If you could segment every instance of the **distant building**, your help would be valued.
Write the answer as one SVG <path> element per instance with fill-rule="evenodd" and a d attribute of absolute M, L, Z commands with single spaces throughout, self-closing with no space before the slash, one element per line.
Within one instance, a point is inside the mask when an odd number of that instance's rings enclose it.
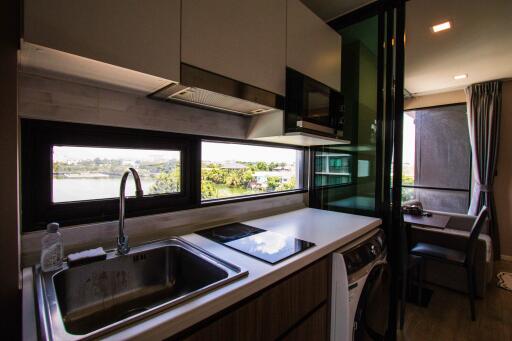
<path fill-rule="evenodd" d="M 352 156 L 348 154 L 323 152 L 325 153 L 317 153 L 315 156 L 315 183 L 317 186 L 334 185 L 338 185 L 351 183 L 352 177 L 351 166 L 352 168 Z"/>
<path fill-rule="evenodd" d="M 273 171 L 291 171 L 293 169 L 292 165 L 286 165 L 284 166 L 279 166 L 273 169 Z"/>
<path fill-rule="evenodd" d="M 279 177 L 279 183 L 285 183 L 290 182 L 293 176 L 293 173 L 288 171 L 256 171 L 253 175 L 253 179 L 251 187 L 256 188 L 266 188 L 268 185 L 268 177 Z"/>
<path fill-rule="evenodd" d="M 238 170 L 247 168 L 247 166 L 243 164 L 238 163 L 235 161 L 227 161 L 229 162 L 222 163 L 220 169 Z"/>

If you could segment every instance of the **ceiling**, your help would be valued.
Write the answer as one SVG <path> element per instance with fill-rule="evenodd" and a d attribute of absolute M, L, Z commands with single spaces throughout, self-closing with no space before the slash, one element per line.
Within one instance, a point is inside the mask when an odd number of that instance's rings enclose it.
<path fill-rule="evenodd" d="M 326 21 L 328 21 L 342 15 L 361 7 L 367 4 L 374 2 L 376 0 L 300 0 L 321 18 Z"/>
<path fill-rule="evenodd" d="M 512 0 L 409 0 L 406 6 L 406 32 L 407 38 L 405 56 L 405 88 L 415 96 L 461 89 L 471 84 L 488 80 L 512 78 Z M 310 9 L 327 21 L 358 8 L 373 1 L 361 0 L 302 0 Z M 431 26 L 447 20 L 452 21 L 452 29 L 435 34 L 431 30 Z M 467 73 L 467 79 L 455 80 L 453 76 Z"/>
<path fill-rule="evenodd" d="M 406 17 L 405 86 L 407 90 L 413 94 L 417 95 L 461 89 L 468 85 L 482 81 L 512 77 L 512 0 L 412 0 L 407 2 Z M 435 34 L 430 31 L 431 26 L 450 19 L 453 24 L 452 29 Z M 467 74 L 468 78 L 461 80 L 454 80 L 454 75 Z"/>

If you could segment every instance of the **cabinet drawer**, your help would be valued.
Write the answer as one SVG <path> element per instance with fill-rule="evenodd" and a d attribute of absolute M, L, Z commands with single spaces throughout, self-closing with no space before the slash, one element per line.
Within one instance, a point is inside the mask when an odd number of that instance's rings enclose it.
<path fill-rule="evenodd" d="M 213 340 L 274 340 L 284 336 L 289 339 L 298 333 L 305 336 L 314 335 L 320 337 L 308 339 L 323 340 L 327 332 L 327 305 L 329 273 L 329 262 L 327 258 L 323 258 L 285 279 L 245 300 L 174 336 L 169 340 Z"/>
<path fill-rule="evenodd" d="M 293 275 L 288 279 L 265 291 L 257 300 L 258 308 L 258 314 L 261 319 L 261 339 L 265 340 L 274 339 L 281 335 L 294 324 L 316 308 L 320 304 L 328 298 L 328 259 L 324 258 L 301 271 Z"/>
<path fill-rule="evenodd" d="M 316 310 L 313 314 L 306 318 L 303 322 L 293 329 L 282 338 L 282 340 L 287 341 L 308 341 L 313 340 L 320 341 L 328 339 L 328 326 L 327 321 L 328 315 L 327 304 L 323 304 L 321 307 Z"/>
<path fill-rule="evenodd" d="M 172 338 L 172 340 L 203 341 L 234 340 L 243 340 L 252 341 L 261 340 L 258 337 L 256 304 L 253 302 L 243 305 L 215 320 L 204 327 L 197 326 L 199 329 L 193 333 L 186 337 L 182 338 L 178 336 L 178 338 Z"/>

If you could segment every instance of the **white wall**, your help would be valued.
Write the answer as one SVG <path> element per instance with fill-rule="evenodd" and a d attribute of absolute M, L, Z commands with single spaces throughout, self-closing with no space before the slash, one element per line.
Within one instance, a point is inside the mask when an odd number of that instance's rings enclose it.
<path fill-rule="evenodd" d="M 410 98 L 405 99 L 404 104 L 404 109 L 407 110 L 442 105 L 460 103 L 465 103 L 466 101 L 464 90 L 457 90 L 455 91 L 446 92 L 435 94 L 422 96 L 418 96 Z"/>

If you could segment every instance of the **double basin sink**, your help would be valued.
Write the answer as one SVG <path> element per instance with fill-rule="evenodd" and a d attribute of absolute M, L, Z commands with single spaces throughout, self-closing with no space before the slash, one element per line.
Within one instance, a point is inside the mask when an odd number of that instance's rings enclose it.
<path fill-rule="evenodd" d="M 45 339 L 92 339 L 121 327 L 159 312 L 246 275 L 247 271 L 214 256 L 179 237 L 134 248 L 126 255 L 118 255 L 113 252 L 108 254 L 106 259 L 78 266 L 70 267 L 66 264 L 61 269 L 54 272 L 44 273 L 37 269 L 35 278 L 41 337 Z"/>

